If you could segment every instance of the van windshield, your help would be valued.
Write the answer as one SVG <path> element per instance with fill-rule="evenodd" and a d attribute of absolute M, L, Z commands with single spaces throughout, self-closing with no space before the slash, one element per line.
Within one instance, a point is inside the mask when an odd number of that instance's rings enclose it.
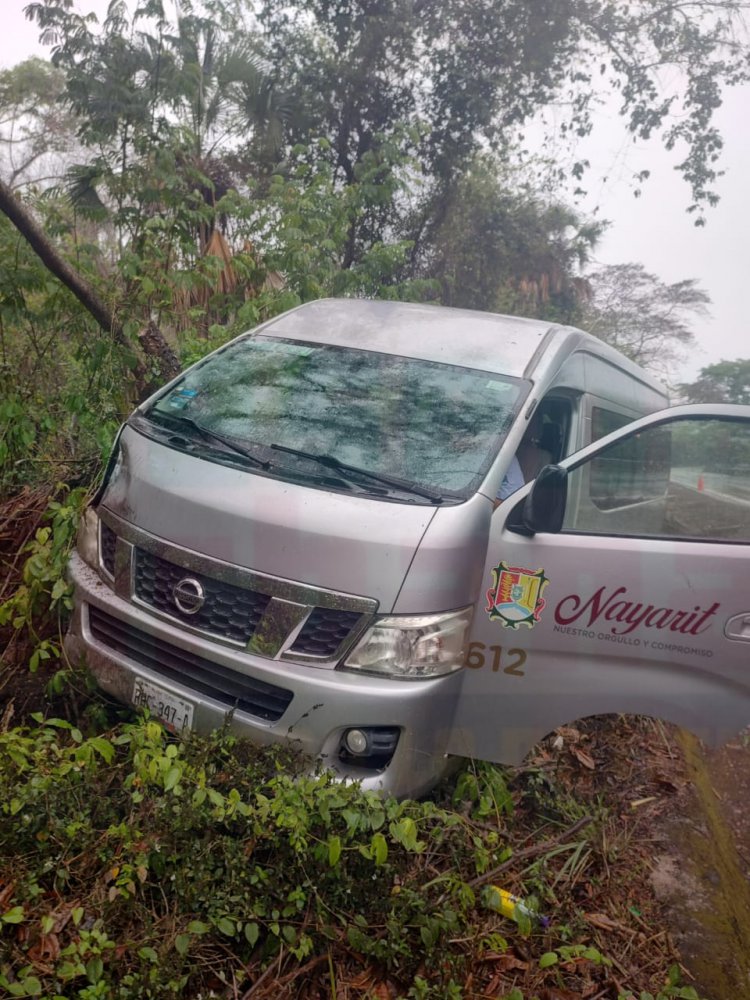
<path fill-rule="evenodd" d="M 287 468 L 299 479 L 302 467 L 312 480 L 324 470 L 313 469 L 305 458 L 284 453 L 284 448 L 322 455 L 372 473 L 394 477 L 463 498 L 475 491 L 505 437 L 528 386 L 518 379 L 452 365 L 349 348 L 251 335 L 235 342 L 192 369 L 148 410 L 156 422 L 160 415 L 181 418 L 238 445 L 269 463 L 267 474 L 283 478 Z"/>

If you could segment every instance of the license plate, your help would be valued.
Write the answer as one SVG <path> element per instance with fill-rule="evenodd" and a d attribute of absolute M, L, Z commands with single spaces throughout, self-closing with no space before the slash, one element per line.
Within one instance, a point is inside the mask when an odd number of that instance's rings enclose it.
<path fill-rule="evenodd" d="M 148 708 L 150 715 L 159 721 L 170 731 L 176 733 L 186 732 L 192 728 L 194 706 L 149 681 L 141 678 L 136 678 L 132 699 L 134 705 L 139 708 Z"/>

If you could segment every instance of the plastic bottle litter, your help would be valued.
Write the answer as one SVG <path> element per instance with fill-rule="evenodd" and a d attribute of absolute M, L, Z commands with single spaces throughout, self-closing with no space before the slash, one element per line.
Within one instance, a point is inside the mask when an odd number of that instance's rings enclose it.
<path fill-rule="evenodd" d="M 489 908 L 516 922 L 520 914 L 543 927 L 548 926 L 550 919 L 539 914 L 528 906 L 521 898 L 504 889 L 491 884 L 487 889 L 485 903 Z"/>

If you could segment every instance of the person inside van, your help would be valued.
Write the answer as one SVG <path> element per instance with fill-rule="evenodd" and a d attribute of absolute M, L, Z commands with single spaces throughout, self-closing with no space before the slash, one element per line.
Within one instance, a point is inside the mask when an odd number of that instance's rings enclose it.
<path fill-rule="evenodd" d="M 545 465 L 553 463 L 555 459 L 551 452 L 542 446 L 542 441 L 544 426 L 544 416 L 541 408 L 537 408 L 506 473 L 495 501 L 495 506 L 517 491 L 526 483 L 534 479 Z"/>

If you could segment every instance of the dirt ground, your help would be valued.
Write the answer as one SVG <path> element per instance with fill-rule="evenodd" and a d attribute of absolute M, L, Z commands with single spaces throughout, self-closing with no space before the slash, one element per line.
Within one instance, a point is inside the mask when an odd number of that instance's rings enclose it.
<path fill-rule="evenodd" d="M 700 993 L 710 1000 L 744 1000 L 750 996 L 750 789 L 750 740 L 746 734 L 719 750 L 706 750 L 688 732 L 675 731 L 684 781 L 669 812 L 657 825 L 651 881 L 656 895 L 664 905 L 673 940 Z"/>

